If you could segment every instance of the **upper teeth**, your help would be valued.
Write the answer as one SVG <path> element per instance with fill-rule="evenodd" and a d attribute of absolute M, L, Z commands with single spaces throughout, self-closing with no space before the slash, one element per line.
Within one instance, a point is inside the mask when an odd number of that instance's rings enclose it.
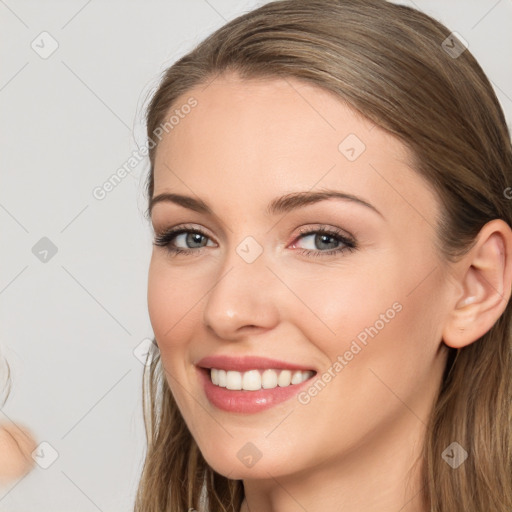
<path fill-rule="evenodd" d="M 242 372 L 212 368 L 210 372 L 211 381 L 215 385 L 232 390 L 255 390 L 276 388 L 277 386 L 282 387 L 301 383 L 313 376 L 314 372 L 310 371 L 297 371 L 268 369 L 264 370 L 258 370 L 258 369 Z"/>

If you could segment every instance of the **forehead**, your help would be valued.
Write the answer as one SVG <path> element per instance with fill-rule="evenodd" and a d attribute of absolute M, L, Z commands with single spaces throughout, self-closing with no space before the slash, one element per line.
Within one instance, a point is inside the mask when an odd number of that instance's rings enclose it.
<path fill-rule="evenodd" d="M 403 214 L 413 207 L 427 217 L 433 214 L 436 199 L 432 190 L 419 174 L 411 168 L 411 156 L 404 144 L 341 101 L 337 96 L 314 85 L 290 78 L 241 79 L 235 75 L 223 75 L 182 95 L 174 104 L 171 111 L 178 110 L 192 98 L 197 102 L 162 138 L 155 157 L 155 194 L 172 191 L 205 197 L 214 195 L 220 202 L 228 200 L 232 205 L 234 193 L 245 206 L 284 193 L 325 187 L 334 188 L 366 198 L 380 210 L 394 209 Z"/>

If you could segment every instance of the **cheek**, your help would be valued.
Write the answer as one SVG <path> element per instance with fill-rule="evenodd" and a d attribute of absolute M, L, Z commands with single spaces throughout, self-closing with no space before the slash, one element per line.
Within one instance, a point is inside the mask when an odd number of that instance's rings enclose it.
<path fill-rule="evenodd" d="M 305 339 L 317 347 L 328 359 L 327 363 L 331 364 L 348 351 L 347 358 L 351 361 L 350 366 L 360 367 L 363 372 L 375 362 L 387 368 L 386 372 L 392 377 L 399 360 L 406 358 L 411 364 L 410 371 L 433 357 L 440 337 L 439 307 L 442 284 L 434 273 L 420 283 L 419 275 L 428 275 L 432 268 L 427 262 L 409 270 L 405 262 L 380 261 L 380 265 L 366 265 L 363 272 L 355 268 L 325 269 L 314 278 L 305 280 L 289 277 L 288 283 L 299 299 L 289 302 L 297 304 L 292 308 L 283 306 L 282 312 L 289 315 L 288 320 L 298 327 Z"/>
<path fill-rule="evenodd" d="M 323 321 L 317 319 L 310 313 L 295 314 L 296 322 L 309 341 L 328 358 L 319 378 L 326 384 L 309 388 L 300 398 L 303 409 L 299 408 L 295 417 L 297 423 L 307 422 L 311 431 L 318 433 L 317 439 L 327 438 L 342 425 L 345 438 L 340 444 L 346 447 L 365 436 L 379 425 L 405 414 L 414 422 L 417 417 L 426 418 L 433 384 L 437 376 L 435 359 L 438 340 L 439 295 L 440 281 L 426 280 L 411 293 L 417 281 L 411 270 L 410 275 L 399 273 L 368 277 L 360 282 L 344 277 L 342 281 L 346 288 L 333 279 L 329 288 L 303 285 L 301 293 L 304 301 Z M 314 451 L 333 450 L 332 444 L 328 448 L 317 446 Z M 376 285 L 370 286 L 370 281 L 378 277 Z M 336 404 L 335 408 L 327 409 L 326 404 Z M 298 433 L 296 443 L 304 443 Z M 415 410 L 413 415 L 404 404 Z"/>
<path fill-rule="evenodd" d="M 149 269 L 147 297 L 149 317 L 157 341 L 162 354 L 172 346 L 176 347 L 186 339 L 186 333 L 189 317 L 193 316 L 193 305 L 198 302 L 199 296 L 197 290 L 192 284 L 183 281 L 183 274 L 171 268 L 169 264 L 162 260 L 162 257 L 153 255 Z"/>
<path fill-rule="evenodd" d="M 155 256 L 153 255 L 150 265 L 148 277 L 148 287 L 147 294 L 148 310 L 153 330 L 158 342 L 160 338 L 161 333 L 164 328 L 164 324 L 170 304 L 174 301 L 174 295 L 172 291 L 170 280 L 159 264 L 155 260 Z"/>
<path fill-rule="evenodd" d="M 353 339 L 359 337 L 364 340 L 365 330 L 376 323 L 379 330 L 384 326 L 382 318 L 389 321 L 395 318 L 401 297 L 398 290 L 393 290 L 392 283 L 395 277 L 389 272 L 384 278 L 375 265 L 373 271 L 367 267 L 364 271 L 352 268 L 324 268 L 322 272 L 306 279 L 289 276 L 290 286 L 299 300 L 290 299 L 290 304 L 295 303 L 294 308 L 284 307 L 282 311 L 290 314 L 289 320 L 299 326 L 306 339 L 312 342 L 332 359 L 347 349 Z"/>

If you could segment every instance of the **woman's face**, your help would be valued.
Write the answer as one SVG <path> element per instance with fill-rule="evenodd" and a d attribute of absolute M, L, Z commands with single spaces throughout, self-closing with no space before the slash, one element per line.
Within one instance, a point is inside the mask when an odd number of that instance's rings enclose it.
<path fill-rule="evenodd" d="M 183 95 L 172 108 L 182 113 L 159 143 L 155 165 L 154 198 L 166 193 L 190 197 L 189 201 L 158 200 L 152 206 L 152 222 L 157 236 L 174 227 L 189 231 L 168 237 L 169 246 L 154 246 L 149 272 L 148 306 L 166 377 L 183 417 L 206 460 L 217 472 L 236 479 L 285 475 L 350 459 L 352 469 L 368 457 L 378 457 L 386 443 L 395 443 L 407 458 L 427 419 L 447 357 L 440 337 L 449 299 L 446 267 L 434 250 L 434 227 L 439 204 L 424 180 L 408 165 L 408 153 L 398 140 L 357 114 L 332 95 L 316 87 L 292 79 L 241 80 L 234 75 L 224 75 Z M 353 196 L 299 201 L 295 198 L 329 191 Z M 174 254 L 173 248 L 188 251 Z"/>

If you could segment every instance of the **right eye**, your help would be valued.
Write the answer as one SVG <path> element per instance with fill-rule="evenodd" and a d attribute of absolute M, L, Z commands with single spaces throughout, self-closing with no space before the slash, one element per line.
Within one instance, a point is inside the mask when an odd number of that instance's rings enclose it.
<path fill-rule="evenodd" d="M 198 249 L 206 246 L 201 243 L 209 239 L 208 236 L 197 228 L 188 228 L 184 226 L 170 229 L 155 235 L 154 241 L 154 245 L 164 247 L 172 254 L 182 254 L 199 253 Z M 180 243 L 185 245 L 185 247 L 176 246 L 176 243 Z M 197 244 L 201 244 L 198 246 L 194 246 Z M 193 246 L 189 248 L 187 245 Z"/>

